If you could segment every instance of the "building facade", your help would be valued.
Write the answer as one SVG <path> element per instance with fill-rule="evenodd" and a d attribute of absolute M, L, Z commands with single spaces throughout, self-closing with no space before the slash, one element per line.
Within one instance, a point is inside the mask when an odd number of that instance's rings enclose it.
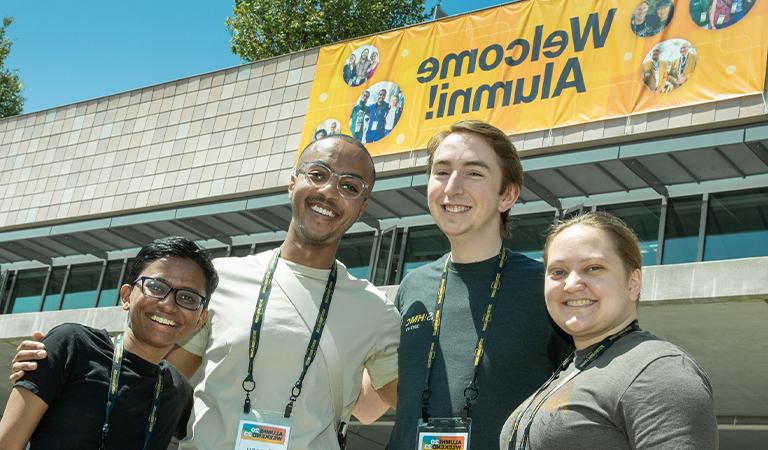
<path fill-rule="evenodd" d="M 274 247 L 284 236 L 291 216 L 286 188 L 297 154 L 319 51 L 315 49 L 83 102 L 0 120 L 0 372 L 4 372 L 18 342 L 32 331 L 75 320 L 117 331 L 124 325 L 115 307 L 118 289 L 138 248 L 153 238 L 179 234 L 196 239 L 214 256 L 243 255 Z M 757 448 L 768 441 L 768 319 L 768 117 L 764 93 L 733 99 L 510 136 L 523 158 L 526 185 L 513 211 L 511 249 L 540 258 L 545 230 L 555 219 L 589 209 L 609 211 L 623 218 L 639 235 L 646 267 L 641 310 L 642 325 L 688 349 L 708 370 L 714 382 L 722 448 Z M 449 244 L 428 215 L 424 149 L 373 158 L 379 177 L 364 217 L 345 236 L 338 258 L 356 275 L 380 286 L 394 286 L 411 270 L 446 253 Z M 382 442 L 389 427 L 386 419 L 371 427 L 355 427 L 355 433 Z M 358 437 L 351 448 L 384 448 Z M 8 388 L 0 388 L 3 404 Z"/>

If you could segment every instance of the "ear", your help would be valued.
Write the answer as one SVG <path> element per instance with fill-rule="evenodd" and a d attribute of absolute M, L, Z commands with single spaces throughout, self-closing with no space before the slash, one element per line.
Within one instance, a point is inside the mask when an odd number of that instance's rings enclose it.
<path fill-rule="evenodd" d="M 133 286 L 127 284 L 123 284 L 119 291 L 120 299 L 122 306 L 123 310 L 129 310 L 131 301 L 130 297 Z"/>
<path fill-rule="evenodd" d="M 290 199 L 291 201 L 296 182 L 296 176 L 295 169 L 294 167 L 294 171 L 291 173 L 288 185 L 288 189 L 289 201 Z"/>
<path fill-rule="evenodd" d="M 630 301 L 639 303 L 639 298 L 642 285 L 642 274 L 640 269 L 634 269 L 630 274 L 629 279 Z"/>
<path fill-rule="evenodd" d="M 520 186 L 511 182 L 505 189 L 501 195 L 500 202 L 498 208 L 498 212 L 502 213 L 512 208 L 516 202 L 520 194 Z"/>

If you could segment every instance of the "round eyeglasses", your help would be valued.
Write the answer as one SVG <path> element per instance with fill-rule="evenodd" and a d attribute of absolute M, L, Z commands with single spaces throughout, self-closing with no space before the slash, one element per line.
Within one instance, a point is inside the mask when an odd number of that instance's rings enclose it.
<path fill-rule="evenodd" d="M 146 296 L 160 300 L 165 299 L 168 295 L 173 294 L 174 301 L 179 306 L 185 309 L 195 311 L 205 304 L 206 298 L 200 294 L 194 291 L 186 289 L 173 288 L 163 281 L 152 277 L 145 276 L 141 276 L 134 281 L 131 285 L 139 285 L 142 292 Z"/>
<path fill-rule="evenodd" d="M 323 187 L 334 178 L 337 180 L 336 187 L 341 196 L 350 199 L 356 199 L 365 194 L 367 194 L 369 186 L 367 182 L 357 175 L 349 174 L 338 174 L 325 164 L 321 162 L 312 161 L 303 163 L 297 170 L 297 173 L 303 174 L 307 182 L 312 185 L 318 187 Z"/>

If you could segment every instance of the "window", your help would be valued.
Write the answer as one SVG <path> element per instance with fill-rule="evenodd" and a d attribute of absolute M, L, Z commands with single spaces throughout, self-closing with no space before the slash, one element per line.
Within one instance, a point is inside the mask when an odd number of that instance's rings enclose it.
<path fill-rule="evenodd" d="M 447 238 L 435 224 L 427 226 L 410 228 L 408 232 L 408 238 L 404 257 L 403 276 L 407 275 L 408 272 L 420 266 L 436 260 L 446 253 L 450 251 L 450 244 Z"/>
<path fill-rule="evenodd" d="M 81 264 L 71 266 L 69 278 L 68 277 L 61 309 L 65 310 L 69 309 L 90 308 L 95 307 L 97 303 L 97 291 L 102 271 L 103 263 L 95 263 L 91 264 Z"/>
<path fill-rule="evenodd" d="M 697 261 L 699 226 L 701 218 L 701 197 L 673 199 L 668 203 L 664 242 L 662 264 L 670 264 L 692 262 Z"/>
<path fill-rule="evenodd" d="M 67 270 L 66 266 L 51 267 L 50 276 L 46 290 L 46 294 L 43 303 L 42 311 L 49 311 L 58 310 L 61 302 L 61 293 Z"/>
<path fill-rule="evenodd" d="M 639 239 L 641 252 L 643 260 L 643 265 L 657 265 L 658 241 L 658 236 L 660 223 L 661 201 L 650 201 L 606 206 L 597 208 L 600 210 L 611 213 L 622 219 L 635 232 Z M 698 217 L 696 223 L 698 228 Z M 694 256 L 696 250 L 694 246 Z"/>
<path fill-rule="evenodd" d="M 733 193 L 710 196 L 704 251 L 704 260 L 717 260 L 759 256 L 768 256 L 768 190 L 743 193 Z"/>
<path fill-rule="evenodd" d="M 505 245 L 511 250 L 525 255 L 531 258 L 542 262 L 543 256 L 543 249 L 546 235 L 555 218 L 554 212 L 549 212 L 545 213 L 515 216 L 511 216 L 509 220 L 511 228 L 511 239 L 505 240 Z"/>
<path fill-rule="evenodd" d="M 345 235 L 342 239 L 337 252 L 337 259 L 343 263 L 347 268 L 348 272 L 358 279 L 367 279 L 369 276 L 369 268 L 372 248 L 374 241 L 374 233 L 362 233 L 364 234 Z"/>
<path fill-rule="evenodd" d="M 36 312 L 40 310 L 42 290 L 48 273 L 48 269 L 36 269 L 32 270 L 25 270 L 16 272 L 16 277 L 10 302 L 11 302 L 10 313 Z"/>
<path fill-rule="evenodd" d="M 114 306 L 118 304 L 118 299 L 121 277 L 123 270 L 123 260 L 109 260 L 107 264 L 99 295 L 97 306 L 100 307 Z"/>

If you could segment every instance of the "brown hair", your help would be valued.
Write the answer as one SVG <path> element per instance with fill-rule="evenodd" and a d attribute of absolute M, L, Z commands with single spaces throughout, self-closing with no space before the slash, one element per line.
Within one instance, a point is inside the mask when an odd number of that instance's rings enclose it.
<path fill-rule="evenodd" d="M 599 212 L 589 212 L 575 216 L 567 220 L 554 225 L 547 235 L 543 252 L 543 259 L 546 268 L 549 246 L 556 236 L 565 229 L 575 225 L 582 225 L 592 227 L 608 234 L 613 242 L 617 254 L 623 262 L 628 275 L 636 269 L 642 269 L 642 257 L 637 236 L 623 220 L 607 212 L 597 211 Z"/>
<path fill-rule="evenodd" d="M 502 181 L 499 193 L 502 194 L 510 185 L 514 185 L 521 189 L 523 185 L 523 172 L 520 158 L 514 146 L 506 135 L 499 129 L 485 122 L 477 120 L 464 120 L 452 124 L 449 130 L 442 131 L 433 136 L 429 141 L 426 148 L 428 153 L 427 174 L 431 173 L 435 151 L 445 138 L 454 133 L 464 133 L 473 134 L 484 140 L 495 152 L 502 174 Z M 508 225 L 509 210 L 501 212 L 500 233 L 503 238 L 510 238 L 510 231 Z"/>

